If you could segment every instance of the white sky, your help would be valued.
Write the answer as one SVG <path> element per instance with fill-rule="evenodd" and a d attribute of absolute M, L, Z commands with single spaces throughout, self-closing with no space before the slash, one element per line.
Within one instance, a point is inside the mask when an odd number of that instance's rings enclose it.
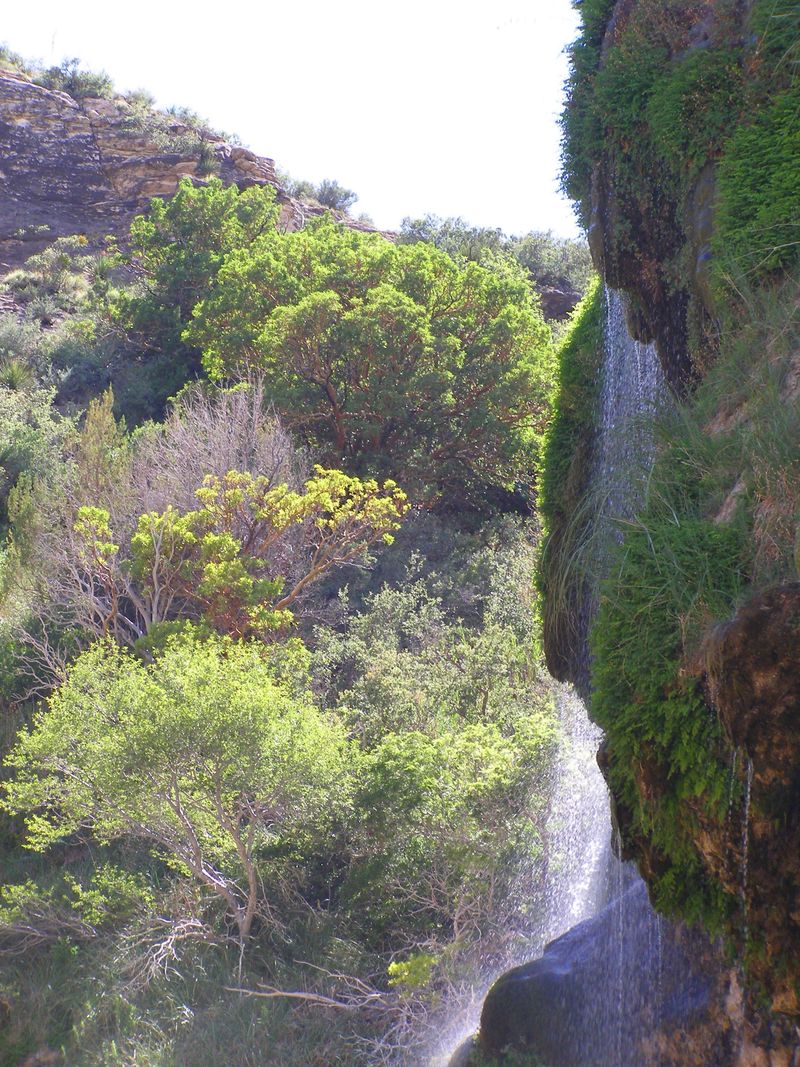
<path fill-rule="evenodd" d="M 404 215 L 461 215 L 475 225 L 499 226 L 511 234 L 550 229 L 565 237 L 579 233 L 570 204 L 558 193 L 559 115 L 567 67 L 563 49 L 575 34 L 578 19 L 568 0 L 311 0 L 301 4 L 287 0 L 222 0 L 206 7 L 201 0 L 143 0 L 127 5 L 111 0 L 33 0 L 4 6 L 0 39 L 24 56 L 51 64 L 76 55 L 91 69 L 106 69 L 120 90 L 147 88 L 162 106 L 187 105 L 224 130 L 236 132 L 254 151 L 272 158 L 295 177 L 316 181 L 329 176 L 360 193 L 355 212 L 367 211 L 381 228 L 396 228 Z"/>

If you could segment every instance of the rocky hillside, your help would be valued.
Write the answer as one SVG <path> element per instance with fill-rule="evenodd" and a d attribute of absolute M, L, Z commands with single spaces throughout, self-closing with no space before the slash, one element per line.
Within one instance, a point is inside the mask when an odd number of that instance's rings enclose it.
<path fill-rule="evenodd" d="M 148 109 L 137 108 L 124 98 L 74 98 L 65 93 L 37 85 L 23 75 L 0 71 L 0 191 L 0 273 L 17 266 L 58 237 L 80 232 L 96 243 L 112 231 L 122 235 L 133 216 L 142 210 L 153 196 L 172 196 L 185 175 L 202 184 L 212 174 L 243 189 L 257 184 L 274 186 L 281 209 L 281 224 L 288 229 L 298 229 L 306 218 L 324 213 L 324 208 L 294 199 L 282 189 L 273 161 L 224 140 L 204 128 L 192 126 Z"/>

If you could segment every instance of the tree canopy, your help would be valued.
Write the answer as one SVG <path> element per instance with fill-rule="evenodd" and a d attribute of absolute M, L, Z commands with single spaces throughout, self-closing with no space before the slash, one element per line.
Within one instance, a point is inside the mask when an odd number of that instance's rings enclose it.
<path fill-rule="evenodd" d="M 260 899 L 255 853 L 314 826 L 318 834 L 347 798 L 346 743 L 342 727 L 316 710 L 272 669 L 260 646 L 220 639 L 195 640 L 185 637 L 171 642 L 150 666 L 110 642 L 99 643 L 76 660 L 65 683 L 38 715 L 32 732 L 22 734 L 8 762 L 17 772 L 6 788 L 8 810 L 28 813 L 29 846 L 41 850 L 77 830 L 88 829 L 102 842 L 128 837 L 145 842 L 171 864 L 193 876 L 223 899 L 242 939 L 248 937 Z"/>
<path fill-rule="evenodd" d="M 184 338 L 202 349 L 204 368 L 213 379 L 241 373 L 242 368 L 260 368 L 277 410 L 291 427 L 329 460 L 364 473 L 393 477 L 409 488 L 428 486 L 439 492 L 468 491 L 486 483 L 511 487 L 530 478 L 537 437 L 544 423 L 552 376 L 548 332 L 523 272 L 507 261 L 490 266 L 457 262 L 431 245 L 394 245 L 378 235 L 359 233 L 323 218 L 292 234 L 270 230 L 227 256 L 211 292 L 198 304 Z"/>

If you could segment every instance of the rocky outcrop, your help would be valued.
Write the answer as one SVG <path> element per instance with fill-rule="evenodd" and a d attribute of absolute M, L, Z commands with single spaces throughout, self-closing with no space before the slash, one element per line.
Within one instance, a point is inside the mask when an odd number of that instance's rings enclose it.
<path fill-rule="evenodd" d="M 797 1039 L 791 1024 L 765 1020 L 746 1011 L 738 974 L 726 964 L 721 949 L 699 933 L 654 917 L 643 882 L 638 881 L 600 913 L 548 945 L 540 959 L 510 971 L 493 986 L 485 1000 L 478 1039 L 459 1050 L 450 1065 L 473 1067 L 516 1049 L 544 1067 L 620 1067 L 730 1067 L 792 1067 Z"/>
<path fill-rule="evenodd" d="M 733 618 L 710 633 L 693 668 L 703 677 L 711 705 L 716 711 L 735 756 L 734 770 L 741 786 L 734 816 L 722 826 L 703 824 L 694 843 L 714 879 L 741 902 L 741 952 L 748 955 L 750 979 L 769 994 L 773 1009 L 800 1017 L 800 993 L 796 978 L 800 949 L 800 583 L 791 583 L 766 590 L 750 599 Z"/>
<path fill-rule="evenodd" d="M 581 294 L 571 289 L 560 289 L 553 286 L 543 286 L 540 290 L 540 298 L 544 317 L 549 320 L 562 320 L 568 318 L 580 300 Z"/>
<path fill-rule="evenodd" d="M 153 196 L 171 197 L 184 176 L 203 184 L 211 173 L 241 188 L 259 184 L 274 187 L 281 210 L 281 225 L 289 229 L 300 228 L 308 217 L 324 213 L 325 208 L 295 200 L 281 188 L 272 160 L 221 139 L 205 129 L 196 130 L 179 122 L 161 126 L 158 138 L 124 98 L 76 100 L 64 93 L 43 88 L 24 78 L 0 73 L 0 273 L 18 265 L 58 237 L 81 232 L 94 244 L 109 233 L 122 234 L 133 215 L 142 210 Z M 368 229 L 349 219 L 348 225 Z"/>

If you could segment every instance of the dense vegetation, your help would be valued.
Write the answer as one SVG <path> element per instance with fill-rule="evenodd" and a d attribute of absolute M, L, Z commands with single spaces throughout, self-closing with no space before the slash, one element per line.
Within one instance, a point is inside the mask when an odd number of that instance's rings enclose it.
<path fill-rule="evenodd" d="M 296 233 L 280 233 L 272 190 L 225 188 L 213 178 L 201 189 L 188 183 L 133 222 L 128 239 L 99 256 L 80 237 L 60 239 L 4 280 L 17 309 L 0 319 L 0 406 L 2 773 L 0 931 L 1 1060 L 12 1064 L 49 1047 L 75 1064 L 410 1063 L 444 1044 L 452 997 L 475 982 L 479 965 L 503 965 L 536 916 L 536 874 L 547 861 L 547 784 L 557 737 L 550 680 L 544 672 L 533 574 L 539 534 L 529 509 L 555 372 L 550 338 L 527 273 L 511 256 L 453 257 L 430 240 L 395 244 L 323 218 Z M 519 888 L 531 902 L 529 916 L 513 913 Z"/>
<path fill-rule="evenodd" d="M 564 125 L 564 185 L 603 234 L 604 274 L 633 293 L 633 317 L 641 327 L 644 304 L 672 307 L 669 329 L 691 350 L 692 364 L 682 384 L 686 395 L 658 420 L 658 454 L 643 507 L 615 549 L 592 638 L 593 710 L 608 736 L 610 777 L 628 847 L 641 858 L 661 908 L 726 929 L 742 951 L 759 952 L 758 932 L 747 932 L 741 901 L 708 870 L 696 845 L 703 833 L 723 833 L 727 808 L 743 788 L 742 771 L 732 772 L 733 755 L 703 684 L 703 639 L 757 590 L 796 578 L 798 440 L 796 394 L 798 227 L 798 10 L 791 2 L 756 2 L 745 15 L 734 5 L 640 2 L 608 28 L 613 3 L 589 0 L 581 6 L 583 28 L 572 50 L 572 72 Z M 586 310 L 561 359 L 562 385 L 545 461 L 543 505 L 551 537 L 542 574 L 551 614 L 569 639 L 571 594 L 582 579 L 579 541 L 592 507 L 580 479 L 586 468 L 586 438 L 570 430 L 581 424 L 580 399 L 597 387 L 590 314 Z"/>
<path fill-rule="evenodd" d="M 663 303 L 670 294 L 688 302 L 687 322 L 680 327 L 698 375 L 705 372 L 716 351 L 719 312 L 726 301 L 724 279 L 731 271 L 759 276 L 798 264 L 800 241 L 796 205 L 800 185 L 797 111 L 800 103 L 797 73 L 798 12 L 791 0 L 760 0 L 744 18 L 734 4 L 712 5 L 687 3 L 641 2 L 613 31 L 613 45 L 601 59 L 601 44 L 613 6 L 608 0 L 593 0 L 581 5 L 583 28 L 573 47 L 569 99 L 563 118 L 563 187 L 577 201 L 584 224 L 590 224 L 592 173 L 604 175 L 605 203 L 595 204 L 596 222 L 603 227 L 603 268 L 609 280 L 634 292 L 636 301 Z M 638 280 L 626 273 L 635 262 Z M 700 11 L 708 16 L 705 30 Z"/>
<path fill-rule="evenodd" d="M 484 258 L 491 259 L 498 256 L 510 257 L 521 265 L 537 288 L 554 287 L 582 294 L 589 284 L 593 270 L 588 248 L 585 242 L 579 239 L 559 238 L 550 233 L 531 232 L 523 236 L 508 236 L 497 228 L 477 227 L 471 226 L 461 218 L 440 218 L 431 214 L 420 218 L 404 218 L 399 236 L 401 242 L 429 241 L 452 256 L 480 262 Z"/>

